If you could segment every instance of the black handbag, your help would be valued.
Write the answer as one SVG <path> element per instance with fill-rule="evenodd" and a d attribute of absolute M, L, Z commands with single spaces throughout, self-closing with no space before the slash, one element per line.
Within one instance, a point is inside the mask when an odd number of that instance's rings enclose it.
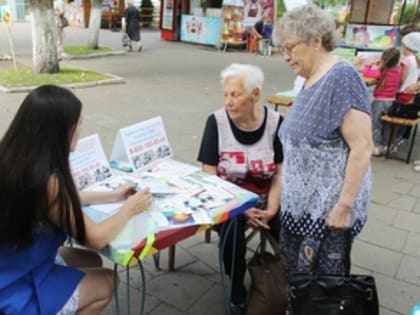
<path fill-rule="evenodd" d="M 419 112 L 420 114 L 420 105 L 413 103 L 407 104 L 396 101 L 394 101 L 387 113 L 389 116 L 403 118 L 416 118 L 420 117 Z"/>
<path fill-rule="evenodd" d="M 268 231 L 261 231 L 262 235 L 260 244 L 255 253 L 248 263 L 248 270 L 251 276 L 251 285 L 247 301 L 246 310 L 246 315 L 284 315 L 287 305 L 287 279 L 285 273 L 283 261 L 282 257 L 280 253 L 279 245 Z M 267 242 L 272 246 L 273 253 L 266 251 L 266 245 Z"/>
<path fill-rule="evenodd" d="M 61 16 L 60 14 L 61 26 L 63 28 L 67 27 L 69 26 L 69 22 L 67 18 L 66 18 L 63 13 Z"/>
<path fill-rule="evenodd" d="M 349 274 L 350 266 L 350 260 L 347 256 L 346 274 L 327 274 L 315 272 L 293 272 L 289 277 L 289 294 L 293 315 L 379 315 L 379 305 L 375 281 L 374 277 L 369 275 L 353 275 Z M 318 258 L 316 258 L 313 267 L 315 270 L 318 265 Z M 350 248 L 350 235 L 348 232 L 348 243 Z M 318 251 L 320 252 L 323 242 L 322 240 Z M 349 255 L 350 250 L 346 250 Z"/>

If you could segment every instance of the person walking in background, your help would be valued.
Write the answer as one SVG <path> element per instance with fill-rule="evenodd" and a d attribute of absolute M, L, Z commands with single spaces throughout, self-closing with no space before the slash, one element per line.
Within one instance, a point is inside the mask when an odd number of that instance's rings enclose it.
<path fill-rule="evenodd" d="M 281 144 L 277 136 L 278 129 L 282 121 L 282 117 L 276 112 L 265 106 L 259 104 L 264 75 L 261 69 L 253 65 L 237 64 L 232 64 L 221 72 L 221 81 L 223 86 L 224 100 L 224 107 L 218 110 L 208 117 L 203 136 L 198 156 L 198 160 L 202 163 L 204 171 L 210 174 L 217 175 L 226 180 L 234 183 L 259 195 L 259 200 L 256 206 L 239 215 L 237 223 L 235 252 L 233 254 L 234 239 L 233 228 L 227 236 L 223 260 L 226 273 L 232 278 L 233 284 L 231 295 L 231 314 L 236 315 L 244 314 L 247 291 L 244 285 L 244 278 L 246 270 L 246 248 L 245 231 L 247 224 L 254 228 L 269 229 L 274 238 L 278 240 L 280 222 L 278 216 L 281 188 L 280 184 L 281 164 L 283 158 Z M 221 226 L 229 223 L 229 221 L 218 226 L 219 235 L 226 230 Z M 231 271 L 233 259 L 235 263 L 234 272 Z"/>
<path fill-rule="evenodd" d="M 400 59 L 400 51 L 393 47 L 384 51 L 380 60 L 369 64 L 365 65 L 362 72 L 363 76 L 378 79 L 373 92 L 372 113 L 372 122 L 374 147 L 372 155 L 378 156 L 386 152 L 386 147 L 387 139 L 384 139 L 384 125 L 382 121 L 382 115 L 387 113 L 396 97 L 400 85 L 402 68 L 399 63 Z M 390 136 L 389 132 L 386 132 L 388 138 Z"/>
<path fill-rule="evenodd" d="M 282 181 L 281 206 L 280 217 L 282 224 L 280 236 L 280 242 L 287 264 L 288 272 L 298 271 L 342 274 L 350 263 L 349 259 L 352 239 L 361 231 L 367 219 L 367 212 L 371 191 L 371 174 L 370 159 L 373 147 L 369 94 L 366 86 L 358 72 L 350 63 L 338 60 L 330 53 L 334 48 L 334 20 L 329 14 L 315 5 L 303 5 L 288 12 L 279 20 L 276 30 L 277 42 L 281 44 L 283 57 L 296 74 L 303 76 L 306 80 L 303 90 L 299 93 L 280 128 L 279 135 L 283 147 L 284 157 L 281 177 Z"/>
<path fill-rule="evenodd" d="M 82 212 L 81 203 L 110 200 L 95 192 L 78 194 L 70 172 L 69 155 L 76 147 L 81 129 L 81 102 L 71 91 L 57 86 L 45 85 L 32 90 L 24 100 L 0 143 L 0 201 L 2 205 L 0 212 L 0 310 L 6 314 L 99 314 L 112 299 L 114 290 L 114 274 L 112 270 L 100 266 L 99 257 L 91 252 L 61 246 L 66 239 L 73 238 L 81 244 L 97 249 L 105 247 L 122 229 L 131 217 L 149 207 L 152 201 L 151 193 L 146 190 L 134 193 L 133 187 L 126 186 L 107 197 L 115 197 L 114 201 L 127 198 L 126 202 L 117 213 L 100 223 L 96 224 Z"/>
<path fill-rule="evenodd" d="M 262 56 L 266 57 L 270 55 L 271 54 L 271 50 L 272 38 L 273 28 L 272 21 L 270 17 L 266 17 L 265 16 L 264 21 L 262 28 L 262 35 L 263 43 Z"/>
<path fill-rule="evenodd" d="M 66 25 L 63 24 L 63 18 L 65 13 L 64 6 L 64 1 L 62 0 L 54 0 L 54 11 L 56 20 L 57 30 L 57 38 L 56 42 L 57 52 L 58 59 L 61 60 L 64 47 L 63 46 L 64 34 L 64 30 L 63 30 Z"/>
<path fill-rule="evenodd" d="M 131 42 L 129 44 L 129 51 L 133 51 L 132 42 L 135 42 L 137 47 L 134 47 L 134 50 L 140 52 L 142 51 L 141 37 L 140 30 L 140 15 L 138 9 L 134 6 L 132 1 L 129 1 L 127 7 L 125 11 L 126 31 L 127 34 Z"/>

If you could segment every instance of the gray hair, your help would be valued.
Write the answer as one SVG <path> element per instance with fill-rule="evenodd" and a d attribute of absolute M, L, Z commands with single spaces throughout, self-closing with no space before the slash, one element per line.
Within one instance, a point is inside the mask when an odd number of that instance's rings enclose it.
<path fill-rule="evenodd" d="M 227 78 L 235 77 L 243 79 L 244 87 L 248 92 L 252 92 L 253 89 L 257 88 L 261 90 L 264 80 L 264 76 L 263 72 L 260 67 L 253 65 L 249 64 L 245 64 L 233 63 L 221 71 L 220 76 L 221 78 L 221 82 L 223 85 Z"/>
<path fill-rule="evenodd" d="M 300 6 L 286 13 L 277 23 L 275 37 L 277 44 L 280 44 L 285 37 L 290 35 L 298 37 L 308 43 L 317 36 L 322 36 L 322 46 L 328 51 L 334 50 L 335 44 L 334 34 L 335 30 L 335 22 L 332 16 L 328 12 L 324 11 L 315 5 L 310 4 L 301 6 Z"/>

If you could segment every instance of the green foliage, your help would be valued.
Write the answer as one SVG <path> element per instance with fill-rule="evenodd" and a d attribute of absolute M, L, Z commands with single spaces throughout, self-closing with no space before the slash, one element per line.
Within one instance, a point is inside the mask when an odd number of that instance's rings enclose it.
<path fill-rule="evenodd" d="M 314 3 L 322 8 L 327 8 L 339 5 L 346 5 L 351 1 L 347 0 L 314 0 Z"/>
<path fill-rule="evenodd" d="M 140 8 L 153 8 L 154 6 L 151 0 L 142 0 L 141 3 Z"/>
<path fill-rule="evenodd" d="M 416 5 L 414 4 L 406 4 L 406 6 L 402 15 L 400 19 L 400 24 L 408 24 L 414 22 L 415 22 L 416 9 Z"/>
<path fill-rule="evenodd" d="M 68 54 L 69 55 L 86 55 L 94 53 L 109 52 L 114 50 L 108 47 L 99 47 L 96 49 L 92 49 L 85 46 L 65 46 L 64 49 L 64 53 Z"/>
<path fill-rule="evenodd" d="M 0 84 L 7 87 L 16 87 L 33 86 L 47 84 L 66 84 L 77 83 L 94 82 L 111 78 L 110 77 L 96 72 L 73 68 L 60 68 L 60 72 L 53 74 L 34 74 L 31 67 L 23 66 L 19 66 L 17 71 L 12 69 L 0 71 Z"/>
<path fill-rule="evenodd" d="M 278 0 L 277 2 L 276 0 L 277 6 L 277 16 L 280 17 L 286 12 L 286 7 L 285 9 L 284 1 L 282 0 Z"/>

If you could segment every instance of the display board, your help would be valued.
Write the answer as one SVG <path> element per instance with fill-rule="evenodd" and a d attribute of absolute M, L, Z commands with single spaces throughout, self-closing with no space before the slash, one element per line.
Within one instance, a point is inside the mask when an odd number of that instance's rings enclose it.
<path fill-rule="evenodd" d="M 187 42 L 203 44 L 216 46 L 218 43 L 221 24 L 221 17 L 205 16 L 201 16 L 187 15 L 183 14 L 181 17 L 181 30 L 180 39 Z"/>

